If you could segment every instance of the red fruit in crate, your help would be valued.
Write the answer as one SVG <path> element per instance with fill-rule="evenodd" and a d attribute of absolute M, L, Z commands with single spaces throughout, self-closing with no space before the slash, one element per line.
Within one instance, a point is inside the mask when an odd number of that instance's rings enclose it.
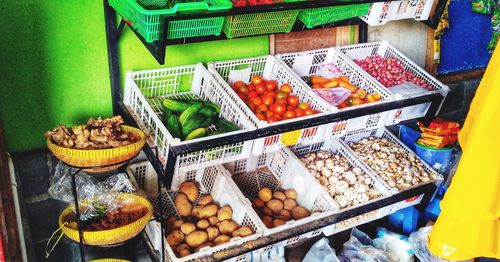
<path fill-rule="evenodd" d="M 243 101 L 247 101 L 245 100 L 247 99 L 245 94 L 238 92 L 237 94 Z"/>
<path fill-rule="evenodd" d="M 305 110 L 309 109 L 310 105 L 307 103 L 299 103 L 298 108 L 303 109 L 301 110 Z"/>
<path fill-rule="evenodd" d="M 263 78 L 257 75 L 256 75 L 252 77 L 251 82 L 252 84 L 256 86 L 262 84 L 263 84 Z"/>
<path fill-rule="evenodd" d="M 295 107 L 288 105 L 286 108 L 287 111 L 294 111 L 295 109 Z"/>
<path fill-rule="evenodd" d="M 254 85 L 250 84 L 249 84 L 247 85 L 246 85 L 250 91 L 255 91 L 256 87 Z"/>
<path fill-rule="evenodd" d="M 275 100 L 275 104 L 282 104 L 287 105 L 287 100 L 284 98 L 278 98 L 276 99 Z"/>
<path fill-rule="evenodd" d="M 259 106 L 262 104 L 263 104 L 263 100 L 259 97 L 254 97 L 249 100 L 254 104 L 254 105 L 258 107 Z"/>
<path fill-rule="evenodd" d="M 288 105 L 296 107 L 297 105 L 298 107 L 299 102 L 299 98 L 296 96 L 289 96 L 288 95 L 287 100 Z"/>
<path fill-rule="evenodd" d="M 247 93 L 248 95 L 249 91 L 248 87 L 244 86 L 240 87 L 239 86 L 238 92 L 246 95 Z"/>
<path fill-rule="evenodd" d="M 282 104 L 274 104 L 269 107 L 269 108 L 273 113 L 281 115 L 282 114 L 285 112 L 286 106 Z"/>
<path fill-rule="evenodd" d="M 305 110 L 298 108 L 296 108 L 295 111 L 297 117 L 300 117 L 305 116 Z"/>
<path fill-rule="evenodd" d="M 254 112 L 256 108 L 255 104 L 252 102 L 251 101 L 247 101 L 245 104 L 249 107 L 252 112 Z"/>
<path fill-rule="evenodd" d="M 235 83 L 234 81 L 233 88 L 234 89 L 239 89 L 241 87 L 246 86 L 246 84 L 244 82 L 240 81 L 236 81 Z"/>
<path fill-rule="evenodd" d="M 288 94 L 287 93 L 283 91 L 279 91 L 278 93 L 277 91 L 276 98 L 287 98 Z"/>
<path fill-rule="evenodd" d="M 248 99 L 255 98 L 253 97 L 258 97 L 258 95 L 256 91 L 249 91 L 249 93 L 247 95 Z"/>
<path fill-rule="evenodd" d="M 276 96 L 276 92 L 272 91 L 267 91 L 262 95 L 265 96 L 270 96 L 274 98 Z"/>
<path fill-rule="evenodd" d="M 268 113 L 269 108 L 266 105 L 262 104 L 258 106 L 257 106 L 255 111 L 256 113 L 260 113 L 265 114 L 267 111 Z"/>
<path fill-rule="evenodd" d="M 291 119 L 297 117 L 296 113 L 295 112 L 291 110 L 287 110 L 284 114 L 284 119 Z"/>
<path fill-rule="evenodd" d="M 269 117 L 268 116 L 267 121 L 268 123 L 272 123 L 280 121 L 280 120 L 277 116 L 273 115 Z"/>
<path fill-rule="evenodd" d="M 274 102 L 274 97 L 269 96 L 265 95 L 263 96 L 262 97 L 263 103 L 264 105 L 269 106 L 273 104 Z"/>
<path fill-rule="evenodd" d="M 255 91 L 259 94 L 264 94 L 266 92 L 266 88 L 264 84 L 258 84 L 257 86 L 256 84 L 256 89 Z"/>
<path fill-rule="evenodd" d="M 286 93 L 287 94 L 291 94 L 292 90 L 292 87 L 288 84 L 283 84 L 280 89 L 280 91 L 282 91 Z"/>
<path fill-rule="evenodd" d="M 266 118 L 264 114 L 260 113 L 256 113 L 256 117 L 260 120 L 266 120 Z"/>
<path fill-rule="evenodd" d="M 305 110 L 305 115 L 307 115 L 307 116 L 315 114 L 315 111 L 312 109 L 309 108 Z"/>
<path fill-rule="evenodd" d="M 267 91 L 275 91 L 278 86 L 278 83 L 274 80 L 270 80 L 266 82 L 266 87 Z"/>

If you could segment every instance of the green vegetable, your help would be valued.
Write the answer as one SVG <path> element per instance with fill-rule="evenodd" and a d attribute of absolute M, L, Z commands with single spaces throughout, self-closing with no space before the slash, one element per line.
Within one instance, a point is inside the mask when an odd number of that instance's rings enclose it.
<path fill-rule="evenodd" d="M 194 130 L 201 126 L 205 121 L 206 119 L 206 117 L 200 114 L 197 114 L 195 115 L 182 125 L 182 134 L 185 136 L 192 132 Z"/>
<path fill-rule="evenodd" d="M 194 139 L 202 137 L 204 137 L 206 134 L 207 133 L 205 128 L 197 128 L 191 132 L 186 136 L 185 141 Z"/>
<path fill-rule="evenodd" d="M 181 125 L 182 126 L 183 126 L 194 116 L 200 111 L 203 106 L 201 103 L 195 103 L 182 112 L 180 116 L 179 117 L 179 121 Z"/>
<path fill-rule="evenodd" d="M 208 132 L 207 136 L 211 136 L 223 134 L 225 132 L 219 131 L 211 131 L 213 132 Z"/>
<path fill-rule="evenodd" d="M 170 115 L 167 120 L 166 125 L 166 126 L 168 130 L 172 135 L 173 137 L 178 138 L 182 140 L 183 136 L 180 123 L 179 122 L 178 117 L 175 115 Z"/>
<path fill-rule="evenodd" d="M 191 101 L 174 99 L 170 99 L 166 98 L 168 99 L 164 99 L 162 103 L 164 107 L 170 110 L 177 112 L 182 112 L 186 110 L 190 107 L 195 104 L 200 104 L 201 106 L 201 102 L 197 101 Z"/>
<path fill-rule="evenodd" d="M 238 130 L 240 130 L 239 126 L 238 126 L 235 124 L 222 118 L 219 118 L 215 120 L 214 123 L 218 130 L 224 132 L 230 132 Z"/>
<path fill-rule="evenodd" d="M 203 106 L 199 112 L 201 114 L 208 118 L 212 118 L 213 117 L 215 113 L 215 109 L 213 107 L 205 105 L 206 106 Z"/>
<path fill-rule="evenodd" d="M 211 107 L 215 112 L 215 114 L 220 114 L 221 110 L 220 106 L 216 104 L 211 102 L 212 101 L 204 101 L 204 105 L 207 106 Z"/>
<path fill-rule="evenodd" d="M 173 114 L 173 112 L 167 108 L 164 107 L 163 109 L 162 120 L 163 123 L 166 124 L 169 116 Z"/>

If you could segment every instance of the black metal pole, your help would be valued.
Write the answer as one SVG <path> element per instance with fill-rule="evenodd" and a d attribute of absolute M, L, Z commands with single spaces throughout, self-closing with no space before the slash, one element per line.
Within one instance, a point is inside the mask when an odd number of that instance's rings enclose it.
<path fill-rule="evenodd" d="M 361 43 L 366 43 L 368 40 L 368 26 L 364 21 L 360 19 L 360 21 L 358 29 L 359 37 L 358 42 Z"/>
<path fill-rule="evenodd" d="M 111 92 L 113 112 L 114 115 L 119 114 L 119 110 L 118 101 L 122 101 L 121 90 L 120 71 L 119 67 L 118 52 L 118 35 L 121 33 L 117 30 L 116 23 L 116 13 L 113 8 L 109 6 L 108 0 L 103 0 L 105 20 L 106 37 L 108 56 L 109 71 L 111 88 Z"/>
<path fill-rule="evenodd" d="M 81 219 L 79 207 L 77 191 L 76 184 L 76 175 L 82 171 L 82 169 L 81 168 L 71 174 L 72 184 L 72 191 L 74 199 L 75 205 L 75 211 L 77 216 L 76 217 L 79 235 L 79 245 L 81 261 L 85 261 L 84 246 L 83 239 L 83 235 L 81 227 Z M 71 168 L 70 171 L 71 173 Z"/>

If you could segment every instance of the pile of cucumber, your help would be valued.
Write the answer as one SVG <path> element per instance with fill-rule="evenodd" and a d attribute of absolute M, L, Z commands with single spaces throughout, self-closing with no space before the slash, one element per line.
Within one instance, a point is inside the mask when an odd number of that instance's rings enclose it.
<path fill-rule="evenodd" d="M 181 140 L 181 141 L 185 141 L 207 136 L 220 134 L 235 131 L 240 129 L 237 125 L 220 117 L 219 115 L 221 110 L 219 106 L 209 101 L 205 101 L 197 99 L 172 99 L 168 98 L 162 101 L 164 111 L 161 119 L 172 136 Z M 212 126 L 211 131 L 207 129 Z"/>

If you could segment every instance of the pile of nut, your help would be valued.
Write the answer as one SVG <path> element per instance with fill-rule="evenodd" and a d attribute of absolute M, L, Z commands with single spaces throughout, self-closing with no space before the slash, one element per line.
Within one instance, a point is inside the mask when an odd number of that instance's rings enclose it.
<path fill-rule="evenodd" d="M 378 173 L 381 178 L 391 187 L 402 191 L 416 185 L 434 180 L 438 178 L 434 173 L 429 173 L 425 170 L 423 162 L 412 153 L 408 153 L 400 146 L 395 143 L 391 142 L 384 138 L 370 137 L 364 138 L 357 142 L 349 142 L 349 146 L 355 153 L 362 160 L 373 170 Z"/>
<path fill-rule="evenodd" d="M 346 228 L 351 227 L 351 225 L 359 222 L 366 221 L 371 218 L 376 216 L 378 214 L 378 210 L 374 210 L 357 216 L 352 218 L 341 221 L 336 224 L 338 228 Z"/>
<path fill-rule="evenodd" d="M 327 188 L 329 194 L 332 196 L 339 206 L 339 208 L 344 208 L 368 201 L 382 195 L 376 189 L 372 187 L 372 180 L 369 175 L 364 173 L 362 169 L 358 167 L 352 167 L 345 157 L 325 151 L 317 151 L 319 152 L 307 154 L 300 159 L 314 176 L 319 180 L 320 184 Z"/>

